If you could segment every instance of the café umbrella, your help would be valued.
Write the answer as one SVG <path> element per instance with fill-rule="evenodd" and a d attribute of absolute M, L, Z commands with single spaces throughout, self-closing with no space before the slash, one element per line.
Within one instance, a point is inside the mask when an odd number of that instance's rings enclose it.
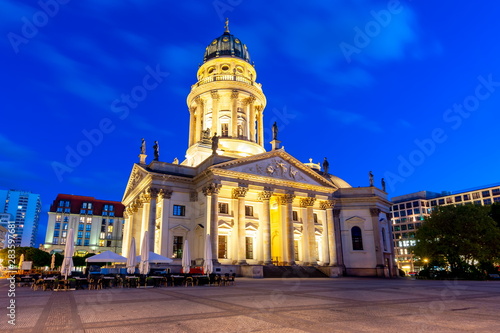
<path fill-rule="evenodd" d="M 20 258 L 19 259 L 18 266 L 18 270 L 22 270 L 22 265 L 24 261 L 24 254 L 21 254 Z"/>
<path fill-rule="evenodd" d="M 61 268 L 61 275 L 64 275 L 66 280 L 67 280 L 68 275 L 70 275 L 74 265 L 73 264 L 74 244 L 74 231 L 71 227 L 68 232 L 66 240 L 65 250 L 64 251 L 64 259 Z"/>
<path fill-rule="evenodd" d="M 190 271 L 190 267 L 191 263 L 189 247 L 188 242 L 188 240 L 185 240 L 183 250 L 182 259 L 182 263 L 183 273 L 189 273 Z"/>
<path fill-rule="evenodd" d="M 135 239 L 136 238 L 132 237 L 128 254 L 126 266 L 127 266 L 127 273 L 132 274 L 136 273 L 135 272 L 136 260 L 136 250 Z"/>
<path fill-rule="evenodd" d="M 213 269 L 212 251 L 211 244 L 210 236 L 208 233 L 207 235 L 205 244 L 204 257 L 203 272 L 208 275 L 212 273 Z"/>
<path fill-rule="evenodd" d="M 55 254 L 52 254 L 51 259 L 50 269 L 53 270 L 55 267 Z"/>
<path fill-rule="evenodd" d="M 139 265 L 139 270 L 140 274 L 148 274 L 149 272 L 150 267 L 149 262 L 149 242 L 148 231 L 145 231 L 143 241 L 141 247 L 141 259 Z"/>

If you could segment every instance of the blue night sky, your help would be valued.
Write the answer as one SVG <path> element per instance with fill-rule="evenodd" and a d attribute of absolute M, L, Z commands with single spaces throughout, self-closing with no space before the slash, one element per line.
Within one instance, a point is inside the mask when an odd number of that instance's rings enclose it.
<path fill-rule="evenodd" d="M 453 191 L 499 182 L 498 115 L 500 108 L 500 62 L 498 6 L 494 3 L 443 1 L 430 3 L 425 1 L 271 1 L 251 0 L 181 1 L 107 0 L 67 1 L 45 0 L 47 15 L 38 1 L 5 1 L 0 1 L 1 51 L 3 70 L 1 77 L 0 188 L 28 190 L 42 195 L 43 208 L 38 243 L 43 242 L 48 208 L 58 193 L 94 196 L 98 199 L 121 200 L 132 165 L 137 162 L 141 137 L 146 138 L 150 162 L 154 139 L 160 142 L 160 160 L 170 162 L 176 157 L 183 160 L 188 141 L 188 114 L 186 99 L 207 45 L 224 32 L 224 17 L 230 17 L 230 31 L 247 45 L 268 101 L 265 111 L 266 142 L 270 141 L 270 127 L 275 120 L 280 128 L 279 137 L 288 152 L 303 162 L 329 160 L 331 172 L 355 186 L 368 186 L 368 172 L 372 170 L 378 186 L 384 176 L 390 197 L 418 191 Z M 156 72 L 158 84 L 137 101 L 131 101 L 127 111 L 117 112 L 125 96 L 140 90 L 144 79 L 150 72 Z"/>

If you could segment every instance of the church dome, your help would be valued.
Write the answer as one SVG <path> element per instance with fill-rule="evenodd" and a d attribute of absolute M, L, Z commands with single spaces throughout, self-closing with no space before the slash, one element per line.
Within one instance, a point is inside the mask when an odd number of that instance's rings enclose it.
<path fill-rule="evenodd" d="M 230 34 L 228 29 L 226 27 L 226 30 L 220 37 L 216 38 L 207 46 L 204 57 L 204 62 L 207 62 L 208 60 L 222 56 L 226 56 L 237 57 L 244 60 L 249 63 L 251 63 L 249 53 L 245 44 L 244 44 L 237 38 L 234 35 Z"/>

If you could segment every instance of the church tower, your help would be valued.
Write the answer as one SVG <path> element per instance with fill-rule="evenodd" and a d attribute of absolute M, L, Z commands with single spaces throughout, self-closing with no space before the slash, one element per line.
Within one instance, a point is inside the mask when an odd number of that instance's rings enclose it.
<path fill-rule="evenodd" d="M 221 36 L 213 40 L 206 48 L 203 64 L 199 68 L 197 74 L 197 83 L 192 86 L 191 91 L 187 98 L 187 103 L 190 114 L 189 147 L 186 152 L 186 159 L 182 164 L 190 166 L 197 166 L 212 154 L 211 138 L 216 134 L 219 138 L 217 154 L 223 156 L 238 158 L 245 157 L 265 152 L 264 140 L 263 112 L 266 105 L 266 99 L 260 84 L 256 82 L 257 75 L 246 46 L 236 37 L 229 32 L 228 22 L 226 21 L 225 31 Z"/>

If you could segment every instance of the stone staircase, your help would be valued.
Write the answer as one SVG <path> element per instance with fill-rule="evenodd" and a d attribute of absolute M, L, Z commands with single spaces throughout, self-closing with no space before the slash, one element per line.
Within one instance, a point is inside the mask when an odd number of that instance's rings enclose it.
<path fill-rule="evenodd" d="M 266 278 L 322 278 L 329 277 L 315 267 L 311 266 L 263 266 L 263 277 Z"/>

